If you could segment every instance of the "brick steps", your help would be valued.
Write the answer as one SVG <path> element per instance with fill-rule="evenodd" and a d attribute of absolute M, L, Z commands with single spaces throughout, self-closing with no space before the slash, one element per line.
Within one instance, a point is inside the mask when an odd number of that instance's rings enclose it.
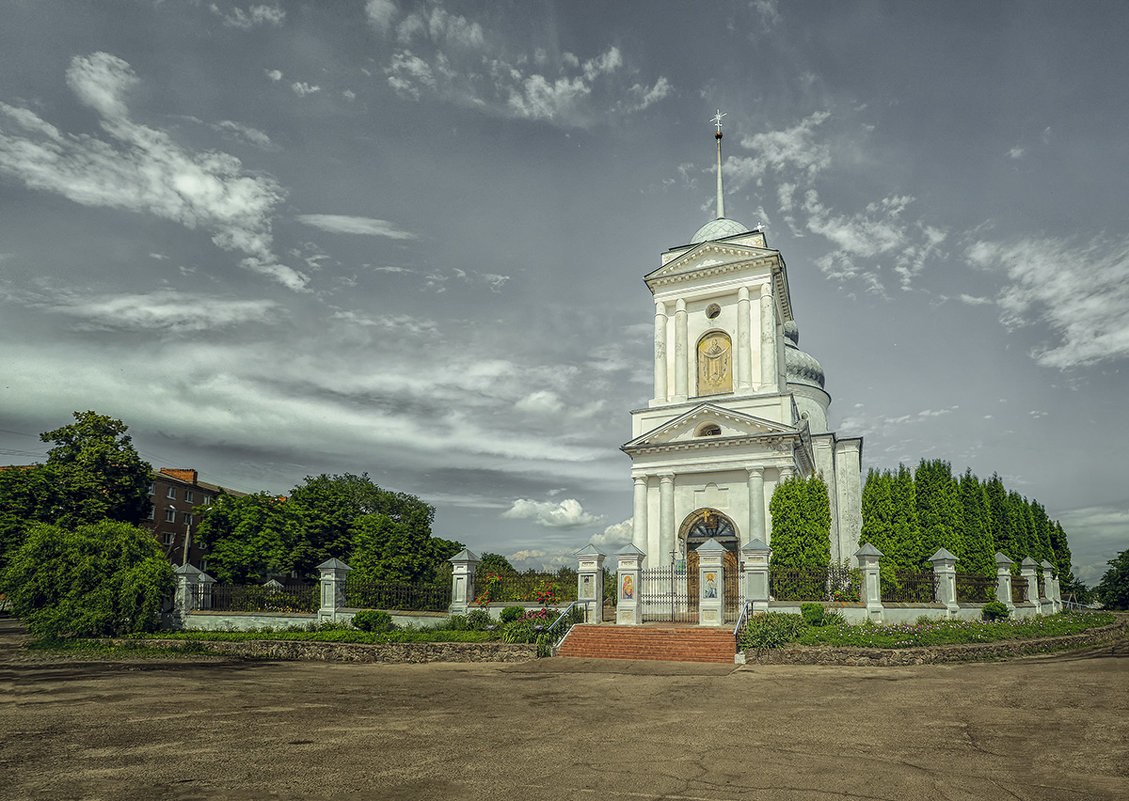
<path fill-rule="evenodd" d="M 619 626 L 592 624 L 581 624 L 573 627 L 558 650 L 558 656 L 590 658 L 604 658 L 725 663 L 732 664 L 736 649 L 732 633 L 724 629 Z"/>

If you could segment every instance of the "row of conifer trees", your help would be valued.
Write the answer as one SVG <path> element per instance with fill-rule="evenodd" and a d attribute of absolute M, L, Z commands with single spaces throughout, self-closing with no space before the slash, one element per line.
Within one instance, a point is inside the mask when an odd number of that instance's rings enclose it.
<path fill-rule="evenodd" d="M 929 568 L 927 560 L 942 547 L 958 557 L 957 572 L 992 577 L 996 574 L 995 553 L 1002 552 L 1017 565 L 1026 557 L 1055 564 L 1059 577 L 1070 578 L 1071 556 L 1063 526 L 1049 518 L 1043 505 L 1006 488 L 997 473 L 984 482 L 968 470 L 957 478 L 946 460 L 922 460 L 914 471 L 902 464 L 895 470 L 869 470 L 861 501 L 862 525 L 859 545 L 870 542 L 884 554 L 881 565 L 884 583 L 896 573 L 916 573 Z M 778 485 L 771 500 L 772 530 L 772 567 L 817 568 L 830 565 L 829 533 L 830 519 L 827 486 L 818 474 L 806 480 L 796 477 Z"/>

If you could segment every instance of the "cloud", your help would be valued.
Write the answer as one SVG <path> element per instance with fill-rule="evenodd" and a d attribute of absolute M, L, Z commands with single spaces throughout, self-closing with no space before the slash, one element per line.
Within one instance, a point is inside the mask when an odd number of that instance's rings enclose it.
<path fill-rule="evenodd" d="M 1108 568 L 1106 562 L 1125 548 L 1125 533 L 1129 528 L 1129 505 L 1101 505 L 1066 510 L 1057 515 L 1057 519 L 1067 533 L 1077 578 L 1091 586 L 1097 583 Z"/>
<path fill-rule="evenodd" d="M 642 80 L 615 44 L 584 60 L 569 52 L 553 55 L 554 48 L 532 46 L 526 51 L 511 52 L 513 48 L 478 22 L 431 2 L 411 12 L 394 24 L 398 11 L 388 2 L 372 2 L 366 8 L 370 24 L 375 32 L 390 37 L 393 49 L 383 67 L 387 83 L 398 95 L 415 101 L 430 96 L 502 117 L 550 122 L 563 127 L 588 127 L 616 112 L 637 112 L 663 100 L 673 92 L 669 80 L 661 75 Z"/>
<path fill-rule="evenodd" d="M 604 551 L 615 550 L 624 545 L 631 543 L 633 535 L 633 517 L 621 522 L 607 526 L 603 532 L 593 535 L 589 542 Z"/>
<path fill-rule="evenodd" d="M 267 134 L 255 128 L 236 122 L 228 120 L 224 120 L 217 123 L 215 127 L 222 131 L 231 132 L 241 139 L 252 144 L 265 149 L 273 148 L 273 143 Z"/>
<path fill-rule="evenodd" d="M 501 517 L 508 519 L 531 519 L 541 527 L 572 529 L 598 522 L 601 518 L 585 512 L 577 500 L 571 498 L 555 503 L 521 499 L 515 500 L 510 509 L 502 513 Z"/>
<path fill-rule="evenodd" d="M 408 332 L 415 336 L 434 335 L 438 333 L 438 326 L 434 321 L 418 318 L 412 315 L 394 315 L 372 316 L 349 310 L 340 310 L 331 315 L 333 319 L 342 320 L 359 326 L 372 327 L 388 331 Z"/>
<path fill-rule="evenodd" d="M 12 121 L 23 133 L 0 128 L 0 172 L 19 180 L 32 189 L 56 193 L 84 206 L 112 208 L 153 215 L 192 228 L 211 230 L 213 242 L 222 249 L 244 253 L 241 266 L 269 277 L 294 290 L 303 290 L 309 280 L 303 274 L 278 262 L 272 251 L 271 218 L 286 193 L 270 176 L 247 174 L 238 158 L 219 152 L 192 153 L 179 145 L 166 133 L 132 121 L 125 101 L 129 90 L 139 82 L 128 63 L 106 52 L 73 58 L 65 79 L 79 101 L 98 112 L 100 126 L 110 139 L 104 140 L 87 134 L 65 134 L 30 111 L 0 103 L 0 114 Z"/>
<path fill-rule="evenodd" d="M 1019 160 L 1024 157 L 1026 150 L 1022 147 L 1017 146 L 1012 148 L 1008 151 L 1009 158 Z"/>
<path fill-rule="evenodd" d="M 385 220 L 355 216 L 322 214 L 297 215 L 296 219 L 300 222 L 329 232 L 386 237 L 391 239 L 404 240 L 415 239 L 416 235 L 398 228 L 394 223 Z"/>
<path fill-rule="evenodd" d="M 304 97 L 321 91 L 321 87 L 316 85 L 312 85 L 308 83 L 300 81 L 294 81 L 290 87 L 293 92 L 300 97 Z"/>
<path fill-rule="evenodd" d="M 1010 329 L 1034 325 L 1045 326 L 1054 342 L 1033 349 L 1031 355 L 1040 365 L 1061 369 L 1129 359 L 1129 237 L 1114 238 L 1098 237 L 1087 242 L 1039 237 L 1002 242 L 983 240 L 974 242 L 966 248 L 965 256 L 972 266 L 1001 273 L 1007 281 L 996 300 L 1001 312 L 1001 323 Z"/>
<path fill-rule="evenodd" d="M 559 414 L 564 408 L 563 402 L 555 392 L 548 390 L 541 390 L 530 393 L 516 402 L 514 408 L 520 411 L 537 415 L 550 416 Z"/>
<path fill-rule="evenodd" d="M 770 172 L 794 174 L 797 170 L 810 180 L 831 164 L 830 146 L 825 142 L 816 139 L 817 130 L 831 117 L 830 112 L 820 111 L 810 115 L 791 127 L 783 130 L 762 132 L 742 137 L 740 141 L 741 148 L 755 152 L 753 156 L 731 156 L 726 159 L 724 174 L 731 179 L 734 188 L 738 188 L 758 179 Z"/>
<path fill-rule="evenodd" d="M 283 310 L 270 300 L 232 300 L 170 290 L 162 290 L 150 293 L 94 296 L 72 291 L 61 293 L 55 298 L 29 302 L 28 306 L 75 318 L 77 330 L 157 332 L 178 334 L 226 328 L 251 322 L 262 323 L 276 319 Z"/>
<path fill-rule="evenodd" d="M 222 19 L 224 25 L 242 30 L 248 30 L 263 25 L 280 26 L 285 19 L 286 11 L 274 5 L 262 4 L 251 5 L 245 10 L 237 6 L 232 7 L 226 11 L 220 8 L 214 3 L 209 6 L 211 12 Z"/>
<path fill-rule="evenodd" d="M 264 70 L 265 75 L 272 81 L 277 82 L 283 78 L 283 73 L 279 70 L 274 69 L 270 70 Z"/>

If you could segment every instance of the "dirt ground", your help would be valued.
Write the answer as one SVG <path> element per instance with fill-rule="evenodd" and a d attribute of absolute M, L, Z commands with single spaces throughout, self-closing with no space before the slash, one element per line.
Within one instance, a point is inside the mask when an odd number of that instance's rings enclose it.
<path fill-rule="evenodd" d="M 554 659 L 510 665 L 414 665 L 242 662 L 190 657 L 96 661 L 36 656 L 19 650 L 16 622 L 0 617 L 0 799 L 13 799 L 653 799 L 720 801 L 727 799 L 1129 799 L 1129 650 L 1124 643 L 1079 653 L 996 663 L 889 668 L 709 665 Z"/>

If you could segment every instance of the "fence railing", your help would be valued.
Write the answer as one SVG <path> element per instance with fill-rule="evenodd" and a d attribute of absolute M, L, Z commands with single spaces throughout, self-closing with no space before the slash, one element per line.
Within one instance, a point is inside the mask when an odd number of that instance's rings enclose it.
<path fill-rule="evenodd" d="M 272 586 L 250 585 L 216 585 L 211 586 L 210 591 L 200 584 L 194 588 L 195 608 L 215 611 L 293 613 L 313 613 L 317 611 L 320 602 L 317 588 L 312 585 L 292 585 Z"/>
<path fill-rule="evenodd" d="M 1027 602 L 1027 590 L 1028 582 L 1026 578 L 1013 576 L 1011 580 L 1012 602 L 1014 604 L 1023 603 Z"/>
<path fill-rule="evenodd" d="M 883 603 L 934 603 L 937 597 L 937 578 L 932 571 L 923 571 L 916 573 L 897 572 L 894 576 L 894 580 L 882 583 L 881 599 Z"/>
<path fill-rule="evenodd" d="M 575 581 L 563 582 L 555 574 L 545 573 L 506 574 L 476 573 L 474 578 L 475 602 L 494 604 L 511 602 L 522 603 L 535 603 L 546 605 L 577 600 L 577 587 Z"/>
<path fill-rule="evenodd" d="M 997 583 L 997 577 L 987 577 L 971 574 L 956 573 L 956 593 L 958 602 L 975 603 L 987 603 L 995 600 Z"/>
<path fill-rule="evenodd" d="M 777 601 L 823 601 L 856 602 L 860 600 L 861 573 L 858 569 L 834 567 L 824 568 L 796 569 L 777 569 L 770 572 L 770 596 Z"/>
<path fill-rule="evenodd" d="M 374 580 L 367 580 L 350 576 L 346 581 L 345 596 L 345 607 L 386 610 L 447 612 L 451 602 L 451 582 L 437 583 L 420 583 Z"/>

